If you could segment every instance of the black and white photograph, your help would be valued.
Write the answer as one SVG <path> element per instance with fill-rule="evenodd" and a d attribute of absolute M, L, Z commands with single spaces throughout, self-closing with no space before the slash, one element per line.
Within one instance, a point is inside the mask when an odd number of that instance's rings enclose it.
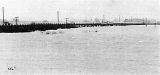
<path fill-rule="evenodd" d="M 0 75 L 160 75 L 160 0 L 0 0 Z"/>

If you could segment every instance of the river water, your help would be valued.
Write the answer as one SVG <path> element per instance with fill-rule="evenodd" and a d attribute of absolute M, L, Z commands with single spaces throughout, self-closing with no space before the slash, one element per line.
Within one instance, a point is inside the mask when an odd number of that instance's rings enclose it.
<path fill-rule="evenodd" d="M 68 29 L 50 30 L 42 32 L 38 31 L 27 33 L 0 33 L 0 72 L 1 75 L 159 75 L 160 69 L 159 57 L 160 45 L 160 26 L 155 27 L 153 26 L 112 26 L 108 27 L 94 27 L 82 28 Z"/>

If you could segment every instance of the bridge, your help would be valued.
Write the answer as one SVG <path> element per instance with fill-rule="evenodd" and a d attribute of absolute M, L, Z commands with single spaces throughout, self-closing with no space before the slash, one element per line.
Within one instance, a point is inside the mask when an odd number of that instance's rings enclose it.
<path fill-rule="evenodd" d="M 59 23 L 32 23 L 30 24 L 21 24 L 17 25 L 9 24 L 0 25 L 0 33 L 10 33 L 23 32 L 27 32 L 40 31 L 51 30 L 64 29 L 75 28 L 86 27 L 90 27 L 105 26 L 121 26 L 136 25 L 147 25 L 143 23 L 66 23 L 68 24 L 61 23 L 57 24 Z"/>

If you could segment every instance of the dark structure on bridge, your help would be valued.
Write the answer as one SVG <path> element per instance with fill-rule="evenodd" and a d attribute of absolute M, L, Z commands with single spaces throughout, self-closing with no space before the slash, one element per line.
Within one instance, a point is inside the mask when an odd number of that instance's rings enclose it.
<path fill-rule="evenodd" d="M 101 23 L 70 23 L 64 24 L 58 23 L 52 24 L 54 23 L 38 23 L 24 24 L 15 25 L 8 23 L 6 24 L 4 24 L 0 25 L 0 33 L 12 33 L 23 32 L 27 32 L 40 31 L 51 30 L 64 29 L 75 28 L 86 27 L 90 27 L 105 26 L 121 26 L 136 25 L 144 25 L 144 23 L 109 23 L 105 24 Z"/>

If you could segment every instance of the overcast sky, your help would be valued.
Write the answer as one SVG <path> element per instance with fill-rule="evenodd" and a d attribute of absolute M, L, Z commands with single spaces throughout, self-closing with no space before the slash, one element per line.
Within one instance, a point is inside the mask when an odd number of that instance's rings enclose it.
<path fill-rule="evenodd" d="M 0 7 L 5 7 L 5 18 L 9 20 L 13 19 L 13 17 L 18 16 L 22 20 L 28 20 L 32 21 L 33 20 L 37 20 L 41 21 L 44 20 L 48 20 L 50 21 L 55 20 L 56 22 L 57 16 L 56 14 L 58 10 L 60 13 L 60 20 L 66 20 L 63 18 L 78 19 L 86 19 L 103 18 L 103 15 L 105 15 L 105 19 L 112 20 L 120 15 L 122 19 L 125 18 L 129 18 L 132 16 L 136 18 L 149 18 L 160 19 L 160 0 L 0 0 Z M 0 12 L 0 19 L 2 19 L 2 12 Z"/>

